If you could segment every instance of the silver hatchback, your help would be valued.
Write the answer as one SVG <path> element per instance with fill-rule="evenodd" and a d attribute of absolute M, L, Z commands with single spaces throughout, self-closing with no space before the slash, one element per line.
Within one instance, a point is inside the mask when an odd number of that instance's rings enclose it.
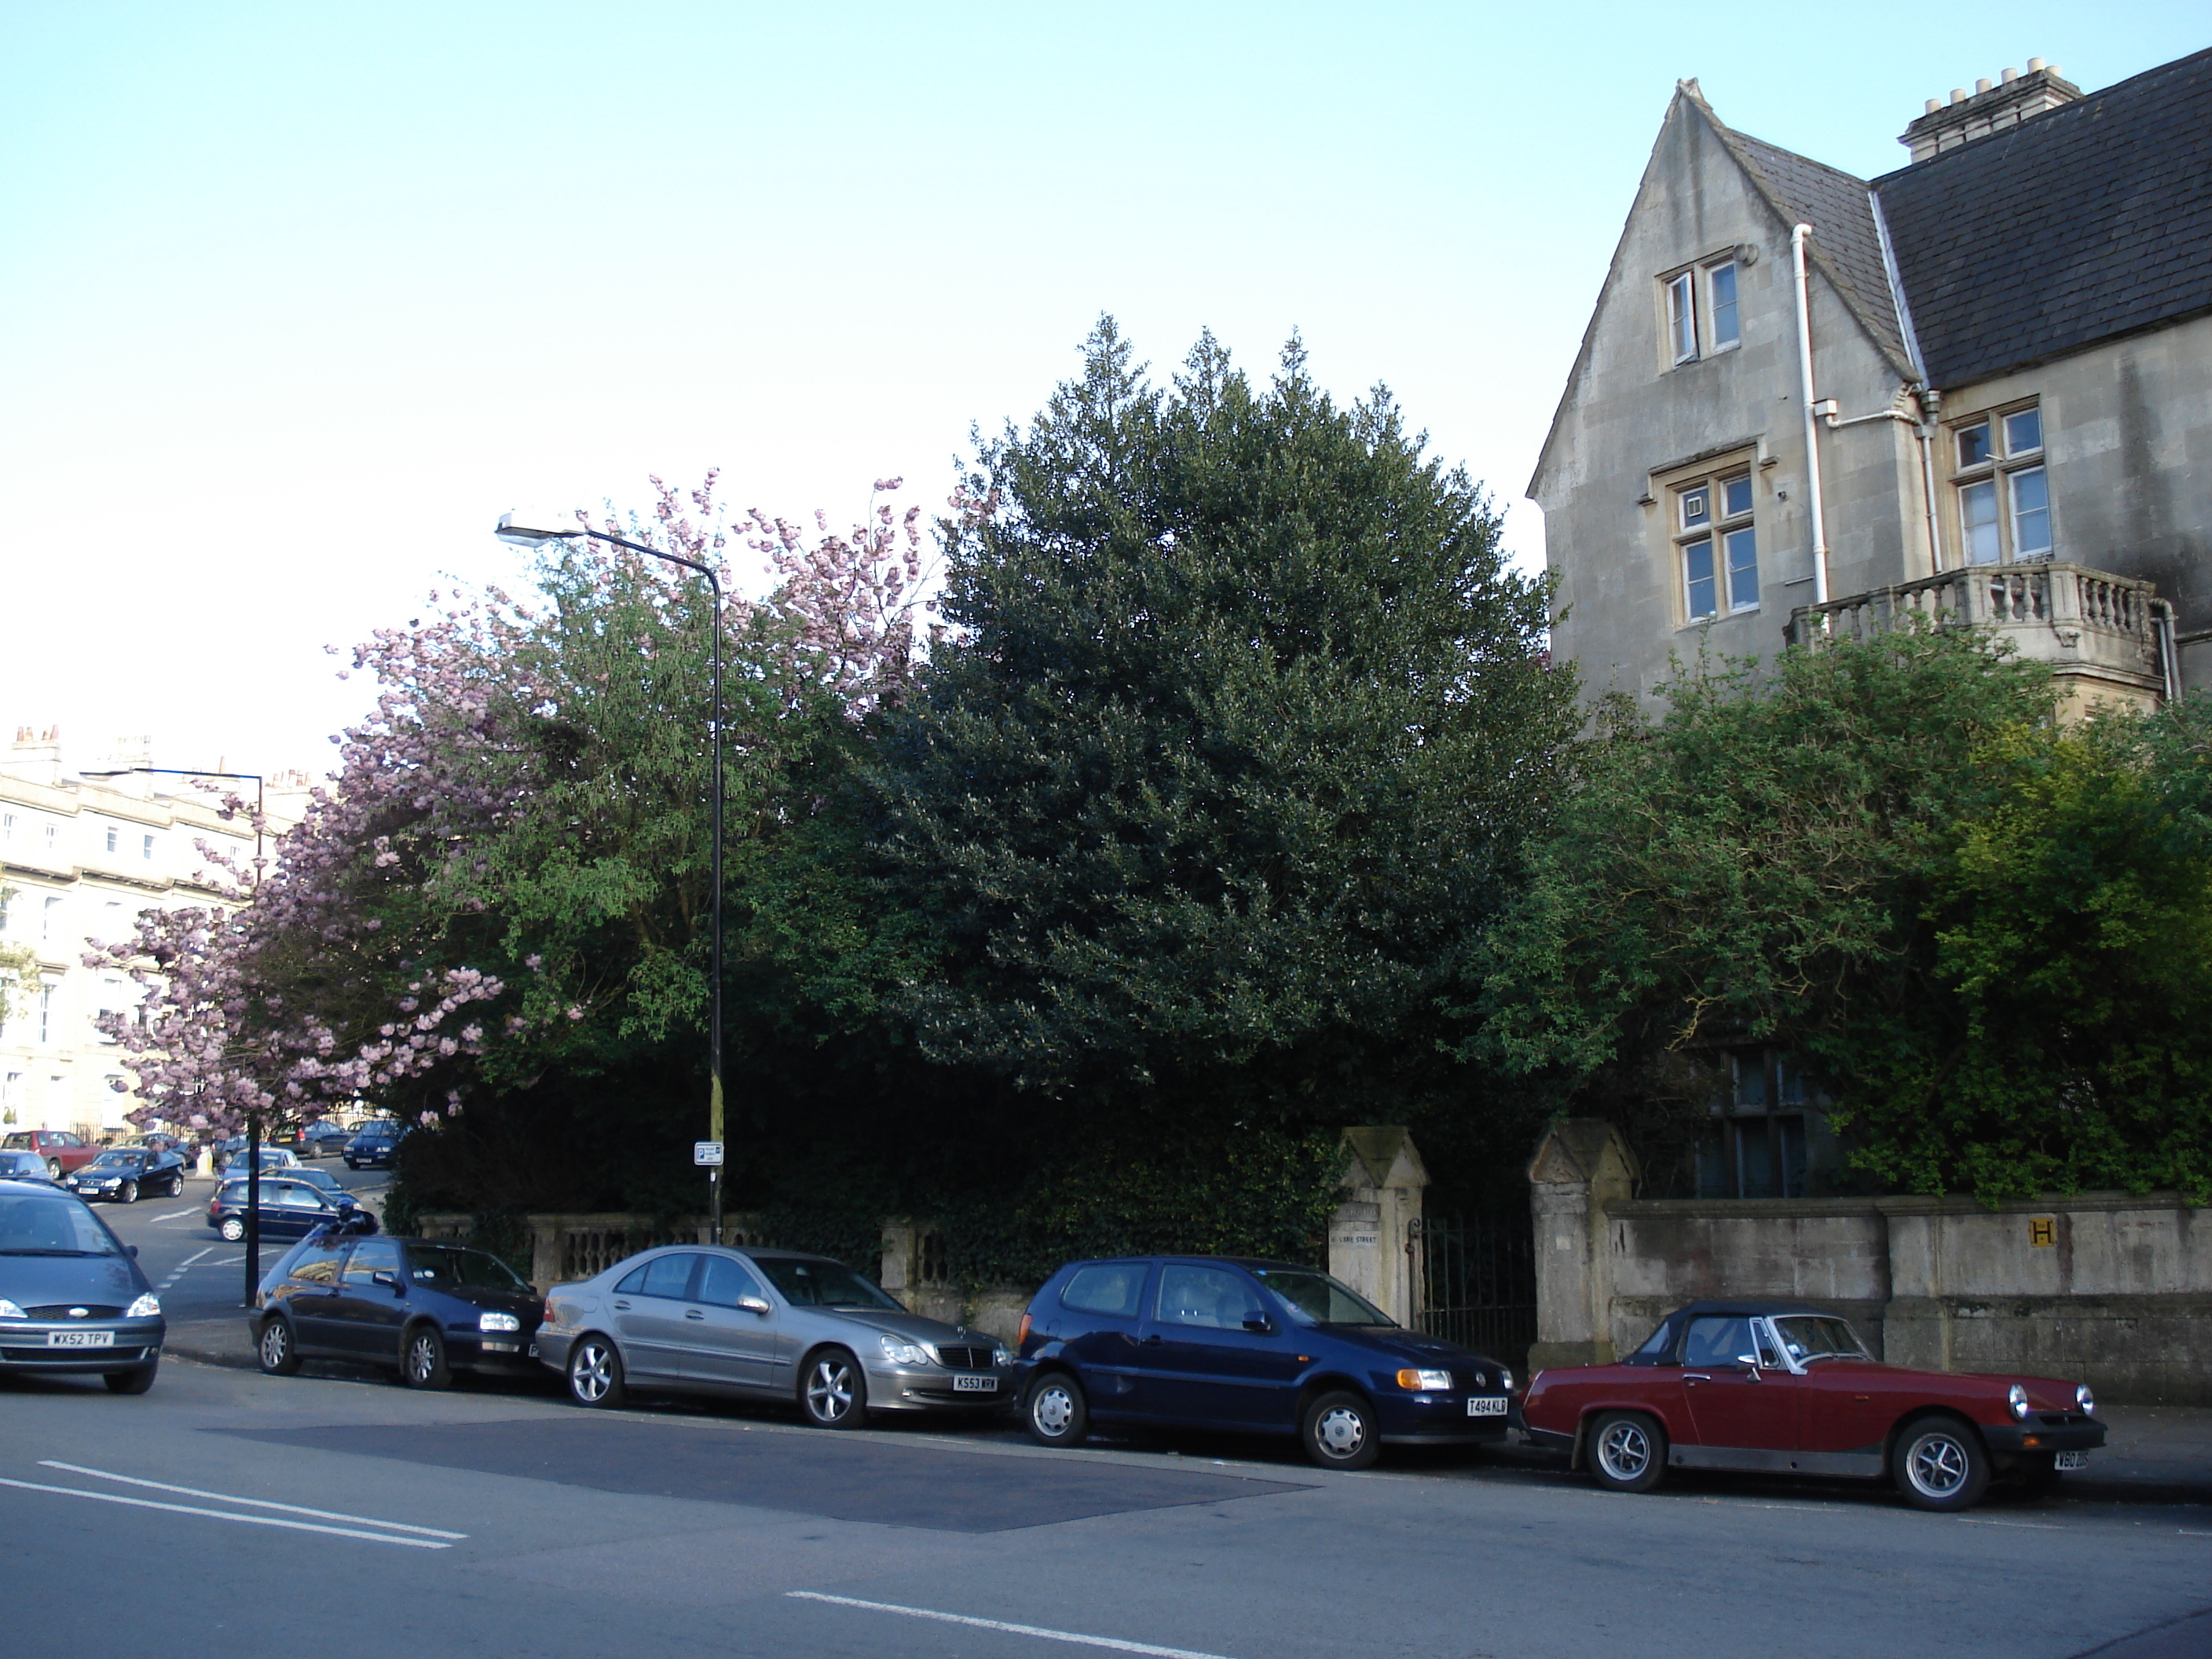
<path fill-rule="evenodd" d="M 571 1399 L 586 1407 L 617 1407 L 629 1389 L 720 1394 L 797 1405 L 811 1423 L 830 1428 L 858 1428 L 876 1411 L 976 1413 L 998 1408 L 1008 1401 L 1012 1353 L 994 1338 L 913 1314 L 863 1275 L 829 1258 L 779 1250 L 674 1245 L 641 1252 L 586 1281 L 552 1286 L 535 1343 L 538 1358 L 565 1377 Z"/>

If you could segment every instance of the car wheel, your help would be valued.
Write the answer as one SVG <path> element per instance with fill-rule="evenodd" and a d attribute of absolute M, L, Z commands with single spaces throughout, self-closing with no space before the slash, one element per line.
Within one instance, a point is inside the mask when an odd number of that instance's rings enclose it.
<path fill-rule="evenodd" d="M 1032 1437 L 1047 1446 L 1069 1446 L 1081 1443 L 1087 1436 L 1089 1414 L 1086 1398 L 1080 1384 L 1067 1373 L 1054 1371 L 1042 1375 L 1030 1389 L 1024 1406 L 1024 1419 Z"/>
<path fill-rule="evenodd" d="M 865 1425 L 868 1412 L 865 1377 L 855 1358 L 842 1348 L 825 1348 L 811 1355 L 803 1374 L 800 1404 L 808 1420 L 817 1426 L 836 1429 L 855 1429 Z"/>
<path fill-rule="evenodd" d="M 62 1167 L 58 1159 L 51 1158 L 46 1162 L 50 1179 L 58 1182 L 61 1179 Z"/>
<path fill-rule="evenodd" d="M 172 1199 L 180 1195 L 185 1183 L 184 1172 L 180 1170 L 172 1174 L 167 1189 L 167 1195 Z"/>
<path fill-rule="evenodd" d="M 236 1243 L 243 1240 L 246 1234 L 246 1227 L 241 1218 L 235 1217 L 228 1217 L 222 1221 L 218 1228 L 219 1237 L 226 1242 Z"/>
<path fill-rule="evenodd" d="M 1982 1498 L 1990 1479 L 1990 1462 L 1978 1434 L 1967 1425 L 1954 1418 L 1925 1418 L 1908 1425 L 1899 1436 L 1892 1453 L 1892 1479 L 1908 1503 L 1924 1510 L 1949 1511 L 1968 1509 Z"/>
<path fill-rule="evenodd" d="M 444 1389 L 451 1385 L 452 1378 L 443 1338 L 434 1325 L 422 1322 L 410 1328 L 402 1341 L 402 1380 L 410 1388 L 428 1390 Z"/>
<path fill-rule="evenodd" d="M 1302 1440 L 1310 1460 L 1322 1468 L 1358 1470 L 1372 1465 L 1380 1455 L 1380 1442 L 1371 1408 L 1365 1400 L 1350 1392 L 1334 1392 L 1320 1396 L 1308 1407 L 1302 1423 Z"/>
<path fill-rule="evenodd" d="M 103 1382 L 110 1392 L 121 1395 L 135 1395 L 145 1394 L 154 1383 L 159 1367 L 158 1359 L 127 1370 L 104 1374 Z"/>
<path fill-rule="evenodd" d="M 611 1408 L 621 1406 L 626 1392 L 623 1364 L 618 1350 L 611 1340 L 593 1334 L 580 1339 L 571 1351 L 566 1372 L 570 1397 L 580 1406 Z"/>
<path fill-rule="evenodd" d="M 1654 1419 L 1642 1413 L 1624 1412 L 1603 1413 L 1590 1427 L 1587 1456 L 1595 1483 L 1609 1490 L 1632 1492 L 1648 1492 L 1661 1483 L 1667 1468 L 1668 1445 L 1665 1432 Z"/>
<path fill-rule="evenodd" d="M 301 1363 L 293 1330 L 287 1318 L 276 1315 L 266 1320 L 260 1334 L 257 1351 L 260 1370 L 271 1376 L 289 1376 L 299 1371 Z"/>
<path fill-rule="evenodd" d="M 117 1202 L 126 1205 L 134 1203 L 139 1195 L 137 1182 L 126 1180 L 120 1184 L 117 1192 Z"/>

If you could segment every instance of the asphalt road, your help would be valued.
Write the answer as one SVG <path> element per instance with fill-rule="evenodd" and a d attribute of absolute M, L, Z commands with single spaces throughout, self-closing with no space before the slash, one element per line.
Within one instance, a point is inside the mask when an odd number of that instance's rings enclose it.
<path fill-rule="evenodd" d="M 2165 1659 L 2212 1651 L 2212 1509 L 2191 1504 L 1996 1504 L 1966 1516 L 1926 1516 L 1873 1490 L 1686 1480 L 1645 1498 L 1601 1494 L 1577 1478 L 1451 1454 L 1337 1475 L 1243 1442 L 1044 1451 L 999 1431 L 829 1432 L 737 1409 L 584 1413 L 553 1397 L 470 1384 L 435 1395 L 344 1375 L 277 1379 L 172 1358 L 147 1396 L 111 1396 L 94 1381 L 0 1382 L 0 1519 L 10 1581 L 0 1653 L 174 1650 L 252 1656 L 817 1656 L 938 1659 L 1133 1652 L 1222 1659 L 1807 1654 Z M 167 1229 L 167 1203 L 126 1225 Z"/>

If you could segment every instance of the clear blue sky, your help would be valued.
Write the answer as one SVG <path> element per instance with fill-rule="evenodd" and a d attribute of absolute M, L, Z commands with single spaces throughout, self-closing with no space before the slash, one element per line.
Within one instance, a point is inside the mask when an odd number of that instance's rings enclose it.
<path fill-rule="evenodd" d="M 969 430 L 1033 412 L 1106 310 L 1164 369 L 1208 325 L 1255 371 L 1298 329 L 1319 377 L 1346 397 L 1384 380 L 1436 446 L 1516 504 L 1674 80 L 1692 75 L 1732 125 L 1866 176 L 1903 163 L 1895 137 L 1929 97 L 2040 55 L 2091 89 L 2212 43 L 2212 17 L 2197 3 L 1743 9 L 1460 4 L 507 4 L 0 3 L 0 122 L 1 723 L 59 721 L 80 763 L 119 732 L 152 732 L 164 764 L 328 765 L 327 734 L 359 714 L 367 688 L 337 682 L 323 648 L 407 619 L 443 576 L 511 580 L 516 560 L 487 530 L 515 502 L 645 503 L 648 471 L 685 481 L 719 464 L 735 504 L 849 521 L 874 477 L 899 472 L 934 507 Z M 1525 504 L 1509 520 L 1516 553 L 1540 562 L 1540 526 Z"/>

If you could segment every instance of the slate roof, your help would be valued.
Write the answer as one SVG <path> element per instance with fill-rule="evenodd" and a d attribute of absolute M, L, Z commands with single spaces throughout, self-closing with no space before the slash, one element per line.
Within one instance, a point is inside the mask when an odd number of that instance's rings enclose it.
<path fill-rule="evenodd" d="M 1889 284 L 1865 180 L 1731 130 L 1726 135 L 1733 146 L 1763 176 L 1771 191 L 1790 217 L 1813 226 L 1812 248 L 1845 291 L 1844 297 L 1884 347 L 1902 362 L 1908 357 Z"/>
<path fill-rule="evenodd" d="M 2212 310 L 2212 49 L 2177 60 L 1875 181 L 1928 376 L 1936 386 L 1958 386 L 2134 331 Z"/>

